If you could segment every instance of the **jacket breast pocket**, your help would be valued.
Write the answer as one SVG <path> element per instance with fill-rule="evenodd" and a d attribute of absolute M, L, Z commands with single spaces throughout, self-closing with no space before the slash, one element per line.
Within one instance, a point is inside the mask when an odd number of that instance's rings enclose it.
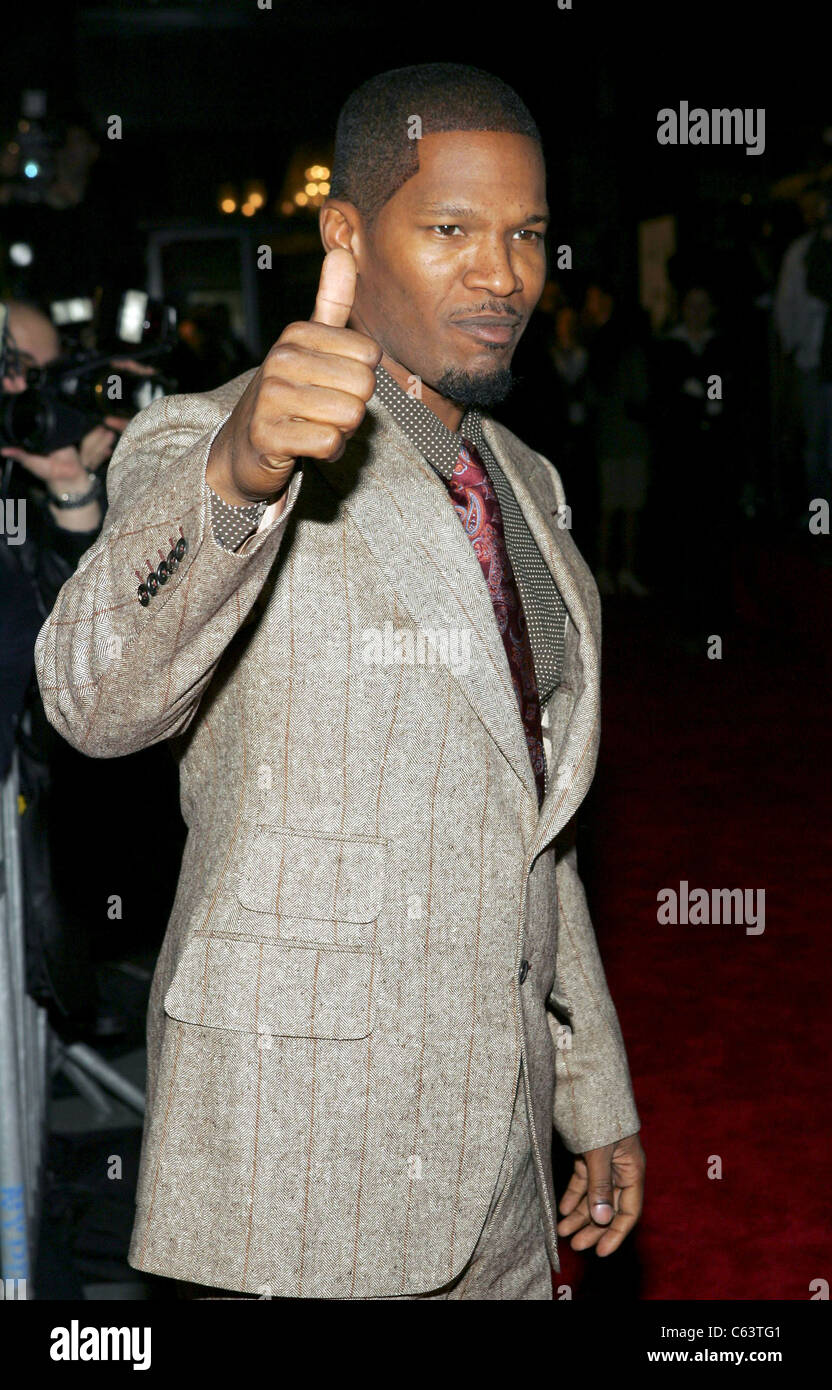
<path fill-rule="evenodd" d="M 196 935 L 188 940 L 164 999 L 164 1010 L 170 1017 L 206 1028 L 265 1035 L 337 1039 L 361 1039 L 373 1032 L 375 1012 L 374 989 L 378 960 L 371 950 L 337 950 L 234 938 Z"/>
<path fill-rule="evenodd" d="M 371 836 L 340 836 L 311 833 L 268 824 L 256 824 L 241 860 L 236 892 L 241 908 L 240 933 L 275 940 L 337 946 L 363 946 L 373 944 L 385 892 L 387 841 Z"/>

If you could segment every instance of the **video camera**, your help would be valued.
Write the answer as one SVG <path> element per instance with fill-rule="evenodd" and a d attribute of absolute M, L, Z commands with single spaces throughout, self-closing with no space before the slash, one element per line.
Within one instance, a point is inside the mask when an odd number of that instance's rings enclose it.
<path fill-rule="evenodd" d="M 157 371 L 148 376 L 124 366 L 115 368 L 113 360 L 127 359 L 140 363 L 159 361 L 174 348 L 176 340 L 176 310 L 138 290 L 129 290 L 116 297 L 102 294 L 95 309 L 90 299 L 60 301 L 50 305 L 54 325 L 68 333 L 95 324 L 96 348 L 73 345 L 58 359 L 44 367 L 22 367 L 16 345 L 9 338 L 6 306 L 0 305 L 0 378 L 15 372 L 26 376 L 26 390 L 0 395 L 0 443 L 43 455 L 76 443 L 108 414 L 130 418 L 156 399 L 176 389 L 176 382 Z"/>

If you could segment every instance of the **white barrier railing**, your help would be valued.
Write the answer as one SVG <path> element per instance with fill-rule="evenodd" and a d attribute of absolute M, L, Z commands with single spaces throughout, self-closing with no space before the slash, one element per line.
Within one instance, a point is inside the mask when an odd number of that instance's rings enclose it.
<path fill-rule="evenodd" d="M 19 824 L 19 784 L 16 752 L 8 775 L 0 788 L 0 1285 L 8 1291 L 16 1289 L 31 1297 L 37 1236 L 48 1099 L 50 1034 L 46 1011 L 26 994 L 23 895 Z"/>

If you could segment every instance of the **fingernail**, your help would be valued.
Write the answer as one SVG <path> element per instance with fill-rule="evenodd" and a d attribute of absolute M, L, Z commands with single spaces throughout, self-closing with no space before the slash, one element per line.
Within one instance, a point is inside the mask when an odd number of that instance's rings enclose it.
<path fill-rule="evenodd" d="M 612 1218 L 613 1210 L 611 1204 L 599 1202 L 593 1204 L 592 1209 L 595 1219 L 602 1224 L 607 1222 Z"/>

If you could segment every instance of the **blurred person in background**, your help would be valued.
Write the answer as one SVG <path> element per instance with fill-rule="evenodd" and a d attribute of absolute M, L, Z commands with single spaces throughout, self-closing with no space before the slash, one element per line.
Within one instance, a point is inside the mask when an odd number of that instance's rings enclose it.
<path fill-rule="evenodd" d="M 650 392 L 647 357 L 642 345 L 640 327 L 634 315 L 618 304 L 611 283 L 599 279 L 588 286 L 581 318 L 588 346 L 587 385 L 586 397 L 598 476 L 600 515 L 598 528 L 596 577 L 600 593 L 646 597 L 649 591 L 638 575 L 639 522 L 646 503 L 649 476 L 650 438 L 647 424 Z M 617 576 L 613 577 L 616 550 L 614 528 L 620 517 Z"/>
<path fill-rule="evenodd" d="M 256 364 L 247 346 L 234 332 L 228 305 L 222 301 L 211 304 L 201 304 L 184 308 L 178 319 L 178 340 L 169 359 L 168 369 L 177 382 L 180 392 L 195 392 L 209 390 Z"/>
<path fill-rule="evenodd" d="M 827 215 L 828 199 L 822 185 L 816 181 L 806 186 L 798 202 L 807 229 L 790 244 L 783 258 L 774 303 L 775 322 L 783 349 L 792 362 L 797 381 L 804 440 L 804 484 L 801 490 L 804 518 L 812 498 L 828 495 L 830 470 L 832 463 L 832 391 L 821 375 L 821 351 L 828 320 L 828 298 L 812 290 L 807 281 L 807 257 L 811 246 L 816 244 L 817 232 Z M 820 285 L 824 281 L 821 264 Z"/>
<path fill-rule="evenodd" d="M 552 371 L 548 394 L 552 410 L 552 435 L 556 442 L 554 452 L 570 501 L 573 537 L 584 554 L 593 562 L 597 527 L 597 480 L 592 464 L 587 398 L 589 353 L 580 336 L 579 316 L 573 304 L 561 303 L 554 316 L 554 335 L 549 345 L 549 359 Z"/>
<path fill-rule="evenodd" d="M 46 612 L 50 611 L 62 583 L 100 531 L 103 518 L 103 488 L 95 483 L 95 471 L 109 458 L 124 422 L 112 417 L 112 423 L 95 426 L 78 445 L 60 449 L 47 456 L 34 455 L 8 444 L 0 444 L 0 456 L 9 461 L 4 470 L 4 496 L 26 502 L 27 531 L 21 544 L 6 544 L 2 551 L 5 583 L 15 588 L 26 613 L 31 611 L 32 597 L 29 575 L 37 574 Z M 27 387 L 27 370 L 53 362 L 60 354 L 60 336 L 48 316 L 34 303 L 8 302 L 8 355 L 1 387 L 4 397 L 24 392 Z M 3 603 L 4 651 L 15 659 L 4 662 L 4 697 L 0 738 L 2 757 L 0 775 L 5 775 L 11 762 L 14 719 L 34 669 L 33 649 L 42 618 L 36 618 L 31 628 L 15 622 L 15 610 L 7 596 Z M 80 497 L 90 494 L 82 505 L 70 508 L 57 505 L 62 495 Z M 15 479 L 19 486 L 10 493 L 13 460 L 25 471 Z M 41 486 L 28 486 L 36 478 Z"/>
<path fill-rule="evenodd" d="M 811 470 L 808 480 L 810 487 L 809 504 L 820 498 L 832 504 L 832 315 L 828 312 L 832 301 L 832 208 L 828 197 L 823 197 L 820 222 L 811 234 L 805 255 L 806 291 L 824 306 L 825 314 L 816 367 L 812 373 L 814 408 L 810 418 L 813 429 L 809 451 Z"/>
<path fill-rule="evenodd" d="M 78 443 L 41 455 L 1 443 L 3 499 L 8 516 L 10 505 L 20 527 L 11 544 L 8 534 L 0 550 L 0 641 L 3 653 L 0 681 L 0 777 L 6 778 L 16 745 L 23 810 L 20 821 L 28 985 L 31 995 L 52 1009 L 53 1024 L 104 1034 L 119 1030 L 119 1013 L 97 1002 L 93 965 L 91 916 L 82 900 L 95 876 L 95 863 L 78 859 L 79 825 L 61 810 L 61 793 L 83 818 L 87 762 L 59 738 L 46 719 L 34 674 L 34 642 L 62 587 L 100 533 L 106 509 L 106 493 L 99 476 L 128 420 L 114 414 L 90 429 Z M 62 354 L 59 333 L 44 310 L 35 303 L 9 301 L 2 393 L 7 398 L 27 390 L 27 371 L 54 362 Z M 114 359 L 112 363 L 150 374 L 154 369 L 125 359 Z"/>
<path fill-rule="evenodd" d="M 506 400 L 498 405 L 497 417 L 512 430 L 521 431 L 532 447 L 545 454 L 552 450 L 557 424 L 553 418 L 551 394 L 552 390 L 551 350 L 554 343 L 556 315 L 564 301 L 563 293 L 556 281 L 549 278 L 517 350 L 512 391 Z"/>
<path fill-rule="evenodd" d="M 727 342 L 714 328 L 715 304 L 709 288 L 696 280 L 681 289 L 679 322 L 655 345 L 655 388 L 659 465 L 656 478 L 656 498 L 667 587 L 678 607 L 679 620 L 689 638 L 726 627 L 731 621 L 731 557 L 736 506 L 736 420 L 731 408 L 735 375 Z"/>

